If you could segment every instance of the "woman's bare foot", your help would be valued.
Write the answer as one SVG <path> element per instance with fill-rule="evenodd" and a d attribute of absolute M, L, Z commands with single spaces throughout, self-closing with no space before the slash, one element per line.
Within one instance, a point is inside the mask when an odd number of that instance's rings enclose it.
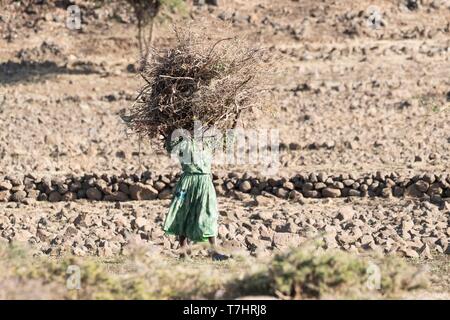
<path fill-rule="evenodd" d="M 187 253 L 184 251 L 182 251 L 179 255 L 179 259 L 184 260 L 187 258 Z"/>
<path fill-rule="evenodd" d="M 212 237 L 208 239 L 211 246 L 210 253 L 210 255 L 213 261 L 222 261 L 227 260 L 231 257 L 227 255 L 219 252 L 218 253 L 216 246 L 216 238 L 214 237 Z"/>
<path fill-rule="evenodd" d="M 179 236 L 179 247 L 178 249 L 180 252 L 179 258 L 181 259 L 185 259 L 189 258 L 190 253 L 190 249 L 187 246 L 187 238 L 184 236 Z"/>
<path fill-rule="evenodd" d="M 230 256 L 220 253 L 214 250 L 211 254 L 211 257 L 213 261 L 222 261 L 230 259 Z"/>

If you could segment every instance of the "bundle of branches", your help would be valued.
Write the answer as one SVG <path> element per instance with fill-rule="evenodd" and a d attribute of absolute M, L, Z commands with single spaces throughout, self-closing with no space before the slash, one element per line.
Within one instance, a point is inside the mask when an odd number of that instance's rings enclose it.
<path fill-rule="evenodd" d="M 199 121 L 205 130 L 211 125 L 220 130 L 231 128 L 239 114 L 251 108 L 260 106 L 257 99 L 262 97 L 261 85 L 266 74 L 262 70 L 269 61 L 264 50 L 252 48 L 240 38 L 208 39 L 203 32 L 193 32 L 191 27 L 181 28 L 175 27 L 175 43 L 173 47 L 163 50 L 154 49 L 146 62 L 144 69 L 141 73 L 146 82 L 135 102 L 128 112 L 127 123 L 130 128 L 141 135 L 152 138 L 162 135 L 167 137 L 176 129 L 185 129 L 190 131 L 194 130 L 194 121 Z"/>

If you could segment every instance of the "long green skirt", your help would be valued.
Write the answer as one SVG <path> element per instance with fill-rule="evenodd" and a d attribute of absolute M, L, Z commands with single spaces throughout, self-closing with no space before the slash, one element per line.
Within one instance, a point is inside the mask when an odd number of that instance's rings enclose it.
<path fill-rule="evenodd" d="M 211 237 L 216 237 L 218 228 L 218 215 L 216 194 L 210 174 L 183 173 L 177 184 L 174 196 L 170 205 L 169 210 L 164 223 L 164 230 L 166 234 L 185 236 L 189 239 L 195 242 L 207 241 Z"/>

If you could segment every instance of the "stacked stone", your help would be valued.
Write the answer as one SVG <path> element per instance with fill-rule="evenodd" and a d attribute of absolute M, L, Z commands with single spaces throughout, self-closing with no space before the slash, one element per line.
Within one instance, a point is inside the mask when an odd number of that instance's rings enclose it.
<path fill-rule="evenodd" d="M 244 176 L 240 179 L 234 175 L 230 175 L 224 182 L 225 191 L 237 190 L 256 195 L 268 193 L 276 196 L 280 198 L 285 198 L 296 199 L 300 197 L 315 198 L 360 197 L 398 197 L 407 196 L 420 198 L 438 202 L 445 198 L 450 197 L 450 177 L 446 174 L 436 175 L 429 173 L 408 177 L 402 176 L 396 173 L 384 173 L 379 171 L 374 174 L 367 174 L 361 177 L 350 174 L 328 175 L 324 172 L 316 173 L 300 173 L 291 178 L 271 178 L 267 179 L 261 178 L 249 178 Z"/>
<path fill-rule="evenodd" d="M 241 174 L 233 172 L 225 176 L 219 176 L 213 175 L 213 182 L 219 196 L 225 196 L 238 192 L 254 195 L 273 196 L 284 199 L 315 198 L 360 197 L 401 197 L 405 196 L 419 198 L 436 202 L 441 202 L 443 198 L 450 198 L 450 176 L 446 174 L 435 175 L 431 173 L 419 174 L 412 177 L 403 176 L 396 173 L 386 173 L 379 171 L 374 174 L 367 174 L 360 176 L 349 174 L 328 175 L 324 172 L 312 173 L 300 173 L 292 177 L 267 178 L 263 177 L 253 177 L 247 173 Z M 0 179 L 0 202 L 22 202 L 28 199 L 53 202 L 83 199 L 98 201 L 116 201 L 170 199 L 179 175 L 174 173 L 159 175 L 147 171 L 142 173 L 123 174 L 119 175 L 97 174 L 88 174 L 81 176 L 68 175 L 61 177 L 39 177 L 29 174 L 22 176 L 6 176 Z"/>
<path fill-rule="evenodd" d="M 87 174 L 80 177 L 71 175 L 63 177 L 36 177 L 32 175 L 26 175 L 25 177 L 9 176 L 0 179 L 0 202 L 14 201 L 15 202 L 21 202 L 27 199 L 55 202 L 62 201 L 72 201 L 78 199 L 85 199 L 97 201 L 118 201 L 166 199 L 171 197 L 172 191 L 179 176 L 173 174 L 161 175 L 154 175 L 150 172 L 146 172 L 141 174 L 123 174 L 119 175 L 95 174 Z"/>

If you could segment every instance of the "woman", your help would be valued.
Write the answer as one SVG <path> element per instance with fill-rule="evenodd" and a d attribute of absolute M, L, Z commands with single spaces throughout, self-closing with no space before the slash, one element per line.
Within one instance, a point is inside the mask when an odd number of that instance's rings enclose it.
<path fill-rule="evenodd" d="M 196 242 L 202 242 L 209 241 L 211 248 L 211 255 L 213 260 L 224 260 L 230 257 L 218 252 L 216 246 L 216 239 L 218 228 L 218 214 L 216 194 L 212 181 L 211 170 L 211 163 L 214 146 L 217 142 L 212 138 L 203 138 L 202 140 L 189 137 L 180 137 L 174 141 L 166 140 L 166 148 L 169 153 L 175 153 L 179 158 L 182 168 L 182 175 L 176 186 L 175 192 L 164 223 L 164 233 L 178 236 L 181 253 L 180 258 L 186 257 L 186 245 L 187 239 Z"/>

